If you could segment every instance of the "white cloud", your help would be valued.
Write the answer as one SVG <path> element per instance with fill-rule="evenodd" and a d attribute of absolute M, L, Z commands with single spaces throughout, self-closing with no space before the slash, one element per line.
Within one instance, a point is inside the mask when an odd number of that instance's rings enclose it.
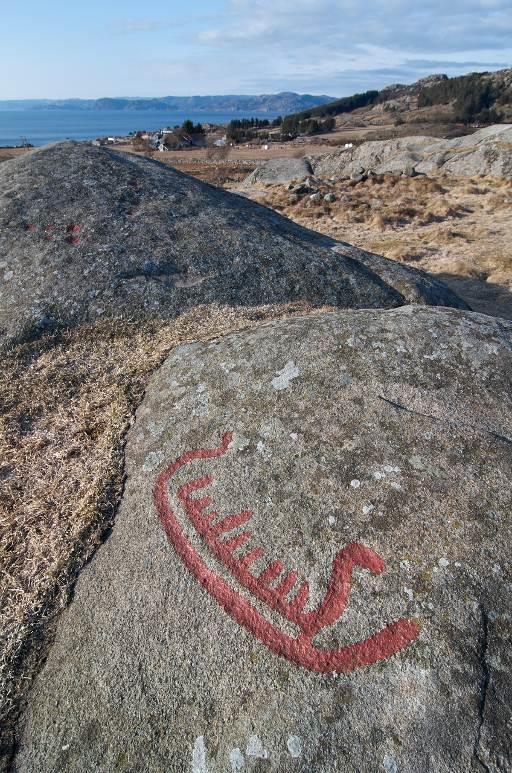
<path fill-rule="evenodd" d="M 408 0 L 372 0 L 363 4 L 354 0 L 230 0 L 212 24 L 203 24 L 196 37 L 196 43 L 208 59 L 211 71 L 235 83 L 234 90 L 277 90 L 290 88 L 341 95 L 371 87 L 377 88 L 397 80 L 409 82 L 437 70 L 453 75 L 473 69 L 507 67 L 512 61 L 512 17 L 509 0 L 427 0 L 421 3 Z"/>

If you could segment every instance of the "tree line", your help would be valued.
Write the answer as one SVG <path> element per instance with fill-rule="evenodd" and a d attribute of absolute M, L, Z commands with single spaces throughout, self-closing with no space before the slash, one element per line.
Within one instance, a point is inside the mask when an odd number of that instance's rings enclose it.
<path fill-rule="evenodd" d="M 484 123 L 490 123 L 499 121 L 500 117 L 494 106 L 506 96 L 500 92 L 496 84 L 488 78 L 482 76 L 487 74 L 470 73 L 470 74 L 441 81 L 420 91 L 418 99 L 418 108 L 444 104 L 453 103 L 455 115 L 455 120 L 465 123 L 479 122 Z"/>
<path fill-rule="evenodd" d="M 314 133 L 331 130 L 328 126 L 333 126 L 330 119 L 334 120 L 334 116 L 355 110 L 376 103 L 380 91 L 372 90 L 346 97 L 303 111 L 286 116 L 283 120 L 281 128 L 283 135 L 294 136 L 303 133 Z"/>
<path fill-rule="evenodd" d="M 230 121 L 227 127 L 226 132 L 227 139 L 233 142 L 245 142 L 256 138 L 263 139 L 267 139 L 270 133 L 260 130 L 272 127 L 279 126 L 283 118 L 279 117 L 271 121 L 267 119 L 252 118 L 234 119 Z"/>

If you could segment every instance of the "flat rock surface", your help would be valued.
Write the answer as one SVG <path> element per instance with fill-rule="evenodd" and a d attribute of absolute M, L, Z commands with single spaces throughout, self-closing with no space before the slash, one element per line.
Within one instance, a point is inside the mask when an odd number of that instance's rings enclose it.
<path fill-rule="evenodd" d="M 0 166 L 0 339 L 32 336 L 56 326 L 105 318 L 172 318 L 198 304 L 257 305 L 303 300 L 317 306 L 388 308 L 412 302 L 463 307 L 462 302 L 440 282 L 410 268 L 388 261 L 390 268 L 384 281 L 381 277 L 378 260 L 372 269 L 366 253 L 303 228 L 262 206 L 197 180 L 154 161 L 82 143 L 67 142 L 41 148 Z M 366 256 L 362 265 L 358 255 Z"/>
<path fill-rule="evenodd" d="M 177 347 L 152 379 L 126 445 L 127 482 L 113 532 L 78 580 L 74 600 L 61 619 L 56 641 L 30 695 L 22 723 L 14 769 L 20 773 L 55 771 L 190 771 L 194 773 L 378 771 L 392 773 L 511 770 L 511 560 L 510 539 L 512 435 L 512 324 L 467 312 L 410 306 L 395 310 L 339 311 L 280 321 L 205 343 Z"/>

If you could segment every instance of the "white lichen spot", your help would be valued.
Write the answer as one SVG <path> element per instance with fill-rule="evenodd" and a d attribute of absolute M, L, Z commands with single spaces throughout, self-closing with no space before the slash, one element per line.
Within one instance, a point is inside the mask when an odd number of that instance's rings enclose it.
<path fill-rule="evenodd" d="M 394 757 L 390 753 L 386 753 L 383 760 L 383 766 L 386 773 L 398 773 L 398 769 L 396 761 Z"/>
<path fill-rule="evenodd" d="M 385 478 L 386 477 L 385 473 L 378 471 L 374 471 L 373 476 L 376 480 L 381 480 Z"/>
<path fill-rule="evenodd" d="M 361 481 L 357 479 L 353 479 L 352 481 L 351 479 L 350 486 L 353 488 L 359 488 L 361 485 Z"/>
<path fill-rule="evenodd" d="M 268 751 L 265 749 L 262 741 L 257 735 L 253 735 L 249 737 L 246 748 L 246 755 L 249 756 L 261 759 L 268 759 L 269 757 Z"/>
<path fill-rule="evenodd" d="M 401 490 L 401 486 L 399 483 L 395 482 L 391 482 L 390 485 L 393 488 L 397 490 Z"/>
<path fill-rule="evenodd" d="M 364 515 L 367 515 L 371 513 L 375 508 L 375 506 L 371 504 L 367 504 L 362 507 L 362 511 Z"/>
<path fill-rule="evenodd" d="M 449 565 L 449 561 L 445 558 L 440 558 L 438 562 L 438 565 L 443 568 L 445 568 Z"/>
<path fill-rule="evenodd" d="M 148 431 L 150 435 L 154 438 L 159 437 L 162 433 L 164 428 L 162 424 L 158 424 L 154 421 L 150 421 L 149 423 L 148 421 Z"/>
<path fill-rule="evenodd" d="M 3 277 L 5 281 L 9 281 L 14 276 L 14 272 L 10 270 L 11 271 L 6 271 L 3 276 Z"/>
<path fill-rule="evenodd" d="M 422 460 L 419 456 L 415 455 L 412 455 L 409 460 L 409 464 L 414 468 L 418 470 L 422 470 L 426 468 Z"/>
<path fill-rule="evenodd" d="M 298 434 L 296 433 L 290 433 L 290 437 L 295 443 L 298 439 Z"/>
<path fill-rule="evenodd" d="M 70 746 L 69 742 L 68 744 L 63 745 L 61 748 L 62 751 L 66 751 L 69 750 Z"/>
<path fill-rule="evenodd" d="M 273 388 L 279 391 L 286 389 L 289 387 L 291 380 L 299 376 L 299 370 L 293 361 L 289 360 L 281 371 L 276 371 L 276 375 L 272 380 Z"/>
<path fill-rule="evenodd" d="M 406 559 L 400 561 L 400 568 L 402 569 L 409 570 L 410 568 L 410 561 Z"/>
<path fill-rule="evenodd" d="M 206 390 L 206 385 L 203 383 L 199 383 L 196 389 L 196 392 L 200 394 L 205 392 Z"/>
<path fill-rule="evenodd" d="M 198 390 L 198 396 L 197 400 L 198 404 L 192 411 L 192 415 L 200 417 L 208 416 L 209 412 L 209 397 L 207 391 L 203 391 L 199 392 L 199 387 Z"/>
<path fill-rule="evenodd" d="M 245 766 L 245 762 L 243 754 L 238 747 L 232 750 L 229 755 L 229 757 L 232 773 L 240 773 Z"/>
<path fill-rule="evenodd" d="M 290 735 L 287 741 L 287 747 L 291 757 L 294 758 L 299 758 L 302 753 L 302 742 L 300 737 L 295 735 Z"/>
<path fill-rule="evenodd" d="M 243 450 L 250 446 L 251 442 L 249 438 L 241 435 L 236 435 L 234 439 L 232 448 L 235 450 Z"/>
<path fill-rule="evenodd" d="M 264 442 L 260 441 L 259 440 L 256 446 L 256 449 L 259 454 L 263 454 L 265 450 L 266 446 Z"/>
<path fill-rule="evenodd" d="M 404 588 L 404 592 L 410 601 L 413 601 L 414 597 L 414 593 L 412 589 L 408 588 Z"/>
<path fill-rule="evenodd" d="M 192 773 L 208 773 L 208 768 L 206 758 L 206 750 L 203 736 L 199 736 L 195 741 L 192 756 Z"/>
<path fill-rule="evenodd" d="M 390 473 L 399 473 L 401 470 L 401 468 L 394 466 L 389 465 L 385 465 L 383 468 L 385 472 Z"/>
<path fill-rule="evenodd" d="M 327 520 L 328 520 L 329 525 L 333 526 L 336 522 L 336 518 L 334 517 L 335 516 L 329 515 Z"/>
<path fill-rule="evenodd" d="M 152 472 L 163 460 L 164 456 L 161 451 L 155 451 L 147 454 L 144 461 L 143 466 L 143 472 Z"/>

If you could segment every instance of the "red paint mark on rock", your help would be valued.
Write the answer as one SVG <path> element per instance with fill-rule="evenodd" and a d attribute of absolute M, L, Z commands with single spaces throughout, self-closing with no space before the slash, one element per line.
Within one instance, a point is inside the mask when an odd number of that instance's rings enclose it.
<path fill-rule="evenodd" d="M 33 232 L 37 231 L 37 225 L 32 223 L 29 223 L 25 225 L 25 230 L 28 232 Z"/>
<path fill-rule="evenodd" d="M 82 226 L 79 224 L 75 223 L 71 223 L 66 226 L 66 232 L 69 233 L 78 233 L 82 230 Z"/>
<path fill-rule="evenodd" d="M 265 554 L 263 548 L 253 548 L 240 557 L 233 555 L 251 536 L 247 531 L 226 540 L 220 538 L 233 529 L 250 521 L 253 512 L 245 511 L 217 520 L 217 513 L 203 513 L 211 502 L 210 497 L 194 498 L 193 493 L 211 484 L 214 479 L 211 475 L 195 478 L 178 488 L 177 496 L 191 523 L 214 555 L 252 596 L 298 627 L 300 633 L 294 638 L 286 634 L 266 619 L 248 600 L 210 569 L 189 541 L 169 503 L 168 484 L 175 472 L 194 461 L 217 458 L 226 454 L 232 439 L 231 433 L 225 433 L 219 448 L 191 450 L 183 454 L 159 474 L 154 489 L 154 501 L 162 524 L 170 541 L 187 567 L 233 619 L 248 630 L 272 651 L 303 667 L 316 672 L 345 672 L 386 659 L 410 644 L 419 635 L 419 627 L 414 621 L 406 619 L 395 621 L 363 641 L 332 650 L 317 648 L 311 640 L 323 628 L 336 622 L 343 614 L 347 605 L 353 569 L 357 566 L 369 570 L 374 576 L 384 571 L 384 562 L 376 553 L 359 543 L 351 543 L 338 552 L 333 562 L 329 584 L 323 601 L 312 611 L 303 611 L 310 595 L 308 583 L 304 582 L 296 589 L 298 573 L 289 571 L 274 588 L 269 586 L 284 571 L 280 561 L 273 561 L 257 576 L 250 571 L 251 565 Z"/>

